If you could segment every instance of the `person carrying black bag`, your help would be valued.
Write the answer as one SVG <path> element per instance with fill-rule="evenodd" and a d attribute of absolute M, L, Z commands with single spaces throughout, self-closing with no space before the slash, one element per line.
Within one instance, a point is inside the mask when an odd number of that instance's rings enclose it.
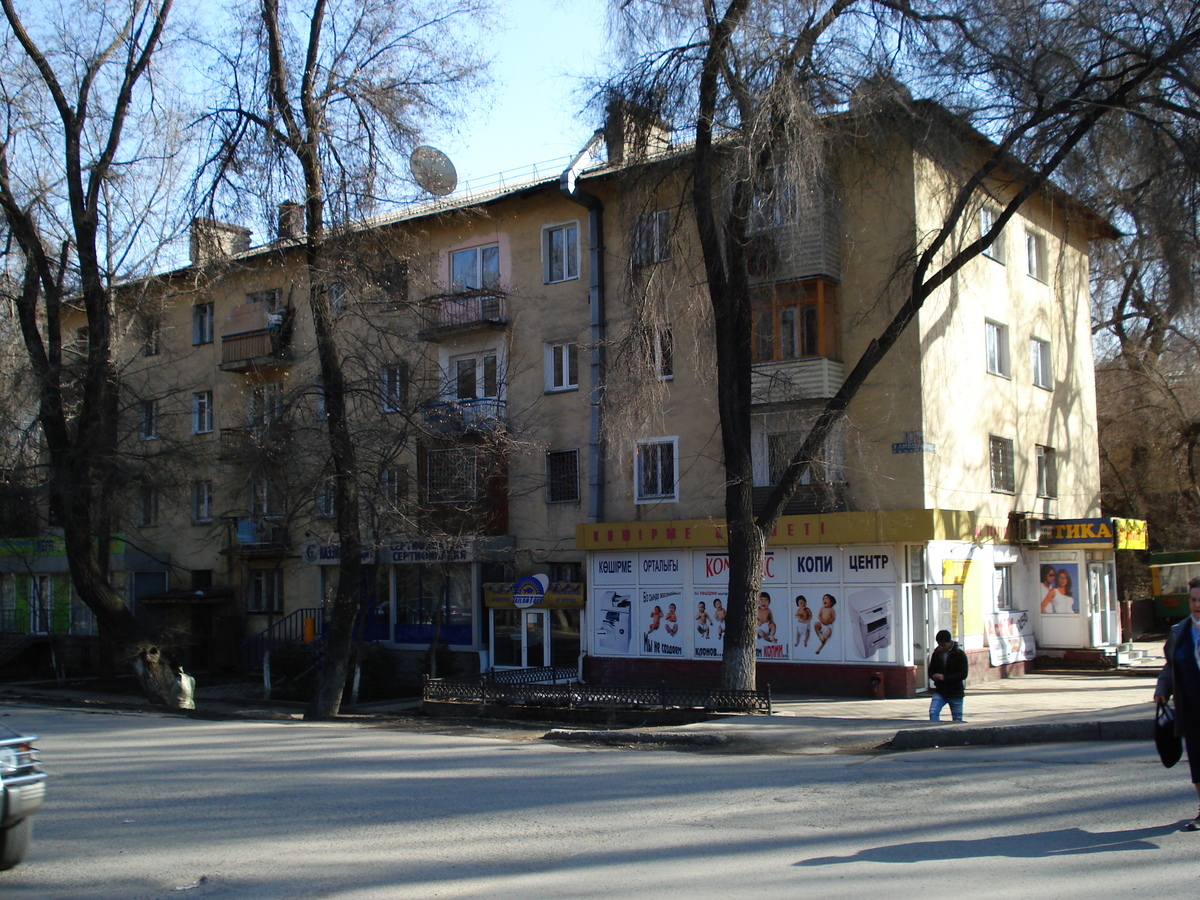
<path fill-rule="evenodd" d="M 965 692 L 964 684 L 969 670 L 967 657 L 947 630 L 941 630 L 934 636 L 938 646 L 931 655 L 927 670 L 933 686 L 929 715 L 930 721 L 938 721 L 943 707 L 949 703 L 953 721 L 963 722 L 963 700 Z"/>
<path fill-rule="evenodd" d="M 1159 704 L 1175 697 L 1175 734 L 1183 739 L 1188 758 L 1192 783 L 1200 799 L 1200 576 L 1188 581 L 1190 615 L 1170 629 L 1165 648 L 1165 664 L 1157 682 L 1154 700 Z M 1184 828 L 1189 831 L 1200 831 L 1200 811 Z"/>

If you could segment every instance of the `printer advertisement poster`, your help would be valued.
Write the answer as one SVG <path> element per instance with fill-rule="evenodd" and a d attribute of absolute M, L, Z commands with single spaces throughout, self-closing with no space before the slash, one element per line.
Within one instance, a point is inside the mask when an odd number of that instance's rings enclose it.
<path fill-rule="evenodd" d="M 594 562 L 592 568 L 595 604 L 593 617 L 594 647 L 598 654 L 619 656 L 636 654 L 640 649 L 640 644 L 633 643 L 633 602 L 636 590 L 635 558 L 633 554 L 601 554 Z"/>
<path fill-rule="evenodd" d="M 896 593 L 895 586 L 897 575 L 894 547 L 889 546 L 847 548 L 843 556 L 843 578 L 845 585 L 844 621 L 845 625 L 845 658 L 849 661 L 895 662 L 898 658 L 898 642 L 894 638 L 898 634 Z"/>

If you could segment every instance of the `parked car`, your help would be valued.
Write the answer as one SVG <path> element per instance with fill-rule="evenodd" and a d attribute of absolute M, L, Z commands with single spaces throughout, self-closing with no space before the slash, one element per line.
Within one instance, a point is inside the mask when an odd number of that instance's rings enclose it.
<path fill-rule="evenodd" d="M 0 870 L 10 869 L 22 861 L 26 853 L 31 835 L 32 825 L 31 816 L 41 808 L 44 798 L 46 773 L 41 770 L 38 752 L 33 746 L 36 736 L 20 734 L 0 723 Z"/>

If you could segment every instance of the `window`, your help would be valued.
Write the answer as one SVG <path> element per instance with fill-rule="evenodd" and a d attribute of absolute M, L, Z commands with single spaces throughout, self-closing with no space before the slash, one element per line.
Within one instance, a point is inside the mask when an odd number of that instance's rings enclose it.
<path fill-rule="evenodd" d="M 264 290 L 245 294 L 247 304 L 263 304 L 268 312 L 273 312 L 277 311 L 279 300 L 279 290 Z"/>
<path fill-rule="evenodd" d="M 211 522 L 212 512 L 213 488 L 212 481 L 206 480 L 198 480 L 193 482 L 192 489 L 192 518 L 194 522 L 199 523 Z"/>
<path fill-rule="evenodd" d="M 444 449 L 430 450 L 427 459 L 427 484 L 430 502 L 437 503 L 470 502 L 476 498 L 476 463 L 474 447 L 455 447 Z"/>
<path fill-rule="evenodd" d="M 246 599 L 246 608 L 248 612 L 270 612 L 280 610 L 282 606 L 282 584 L 281 573 L 276 569 L 256 569 L 250 571 Z"/>
<path fill-rule="evenodd" d="M 151 485 L 142 485 L 139 490 L 139 515 L 138 524 L 142 527 L 152 527 L 158 525 L 158 493 L 157 488 Z"/>
<path fill-rule="evenodd" d="M 272 510 L 271 501 L 272 492 L 267 478 L 256 478 L 250 484 L 250 511 L 252 516 L 257 517 L 270 515 Z"/>
<path fill-rule="evenodd" d="M 766 434 L 767 462 L 767 482 L 758 482 L 756 473 L 756 484 L 776 485 L 781 481 L 787 468 L 807 437 L 816 419 L 815 416 L 802 424 L 801 430 Z M 831 430 L 800 482 L 804 485 L 841 482 L 844 478 L 844 442 L 842 425 L 837 425 Z"/>
<path fill-rule="evenodd" d="M 1042 282 L 1048 281 L 1047 269 L 1046 248 L 1046 239 L 1043 235 L 1027 230 L 1025 235 L 1026 243 L 1027 274 Z"/>
<path fill-rule="evenodd" d="M 980 209 L 979 220 L 979 237 L 984 237 L 994 226 L 999 213 L 995 206 L 985 205 Z M 1005 263 L 1005 249 L 1004 232 L 1000 231 L 996 236 L 993 242 L 982 250 L 983 255 L 1000 263 Z"/>
<path fill-rule="evenodd" d="M 141 353 L 144 358 L 158 355 L 161 351 L 161 320 L 156 316 L 143 316 L 140 323 L 142 340 Z"/>
<path fill-rule="evenodd" d="M 405 500 L 407 493 L 408 472 L 404 468 L 395 467 L 382 469 L 379 475 L 380 497 L 384 505 L 389 509 L 395 510 L 402 506 Z"/>
<path fill-rule="evenodd" d="M 752 198 L 747 227 L 747 234 L 757 234 L 785 226 L 798 221 L 798 211 L 794 186 L 782 178 L 777 180 L 776 171 L 773 167 L 765 173 Z"/>
<path fill-rule="evenodd" d="M 407 260 L 389 262 L 383 265 L 379 273 L 379 282 L 382 298 L 382 305 L 385 310 L 397 310 L 408 304 L 409 294 L 409 264 Z"/>
<path fill-rule="evenodd" d="M 1007 378 L 1010 374 L 1008 342 L 1008 330 L 1006 326 L 992 321 L 985 321 L 986 358 L 987 371 L 992 374 Z"/>
<path fill-rule="evenodd" d="M 989 437 L 989 446 L 991 491 L 1001 493 L 1013 493 L 1015 489 L 1015 481 L 1013 440 L 993 435 Z"/>
<path fill-rule="evenodd" d="M 670 210 L 660 210 L 639 216 L 636 223 L 633 254 L 635 266 L 644 266 L 670 259 L 669 239 L 670 235 Z"/>
<path fill-rule="evenodd" d="M 247 396 L 247 404 L 246 423 L 248 427 L 264 427 L 281 418 L 283 409 L 282 383 L 274 382 L 255 386 Z"/>
<path fill-rule="evenodd" d="M 677 438 L 659 439 L 638 442 L 635 449 L 635 501 L 639 503 L 667 500 L 672 501 L 677 500 L 676 464 L 677 446 Z"/>
<path fill-rule="evenodd" d="M 1013 585 L 1012 566 L 1007 564 L 995 566 L 994 573 L 994 585 L 997 610 L 1008 610 L 1013 608 Z"/>
<path fill-rule="evenodd" d="M 546 503 L 555 503 L 578 502 L 580 498 L 579 493 L 579 456 L 577 449 L 546 452 L 547 489 Z"/>
<path fill-rule="evenodd" d="M 778 285 L 754 291 L 751 297 L 753 307 L 752 334 L 754 362 L 761 363 L 821 356 L 832 359 L 838 356 L 836 286 L 828 282 L 810 281 L 805 283 Z"/>
<path fill-rule="evenodd" d="M 386 413 L 394 413 L 402 411 L 404 406 L 404 375 L 403 366 L 396 364 L 383 367 L 380 372 L 380 399 L 382 411 Z"/>
<path fill-rule="evenodd" d="M 556 391 L 573 390 L 578 388 L 578 346 L 572 342 L 546 344 L 545 353 L 545 362 L 546 368 L 545 391 Z"/>
<path fill-rule="evenodd" d="M 139 436 L 141 440 L 156 440 L 158 436 L 158 412 L 156 400 L 147 400 L 140 403 L 140 417 Z"/>
<path fill-rule="evenodd" d="M 661 380 L 672 380 L 674 375 L 673 362 L 673 331 L 669 328 L 660 328 L 655 330 L 653 345 L 653 363 L 656 376 Z"/>
<path fill-rule="evenodd" d="M 453 252 L 450 256 L 450 279 L 453 290 L 492 290 L 498 288 L 500 281 L 500 257 L 498 244 L 491 245 Z"/>
<path fill-rule="evenodd" d="M 467 400 L 498 397 L 499 393 L 498 361 L 494 354 L 487 353 L 468 357 L 462 357 L 454 360 L 455 398 L 459 400 Z"/>
<path fill-rule="evenodd" d="M 579 278 L 579 270 L 578 225 L 572 224 L 548 227 L 544 229 L 545 240 L 544 251 L 544 281 L 549 284 Z"/>
<path fill-rule="evenodd" d="M 193 392 L 192 399 L 192 434 L 198 434 L 212 433 L 213 428 L 213 395 L 212 391 Z"/>
<path fill-rule="evenodd" d="M 1050 347 L 1049 342 L 1036 338 L 1031 338 L 1030 343 L 1031 366 L 1032 372 L 1032 381 L 1035 386 L 1051 391 L 1053 387 L 1053 376 L 1051 364 Z"/>
<path fill-rule="evenodd" d="M 332 476 L 322 480 L 316 503 L 317 515 L 321 518 L 335 518 L 337 509 L 336 498 L 336 485 Z"/>
<path fill-rule="evenodd" d="M 1037 491 L 1038 498 L 1057 498 L 1057 475 L 1056 452 L 1053 448 L 1037 445 L 1035 449 L 1036 457 Z"/>
<path fill-rule="evenodd" d="M 193 305 L 192 326 L 192 345 L 212 344 L 214 332 L 214 306 L 212 302 Z"/>
<path fill-rule="evenodd" d="M 329 284 L 326 291 L 327 298 L 332 313 L 335 318 L 339 316 L 345 311 L 346 291 L 344 284 L 338 280 Z"/>

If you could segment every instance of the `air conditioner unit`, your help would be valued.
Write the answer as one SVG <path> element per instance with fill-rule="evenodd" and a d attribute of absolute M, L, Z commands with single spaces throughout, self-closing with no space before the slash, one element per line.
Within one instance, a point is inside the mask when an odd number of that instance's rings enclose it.
<path fill-rule="evenodd" d="M 1040 544 L 1043 519 L 1034 516 L 1026 515 L 1017 520 L 1017 542 L 1025 544 Z"/>

